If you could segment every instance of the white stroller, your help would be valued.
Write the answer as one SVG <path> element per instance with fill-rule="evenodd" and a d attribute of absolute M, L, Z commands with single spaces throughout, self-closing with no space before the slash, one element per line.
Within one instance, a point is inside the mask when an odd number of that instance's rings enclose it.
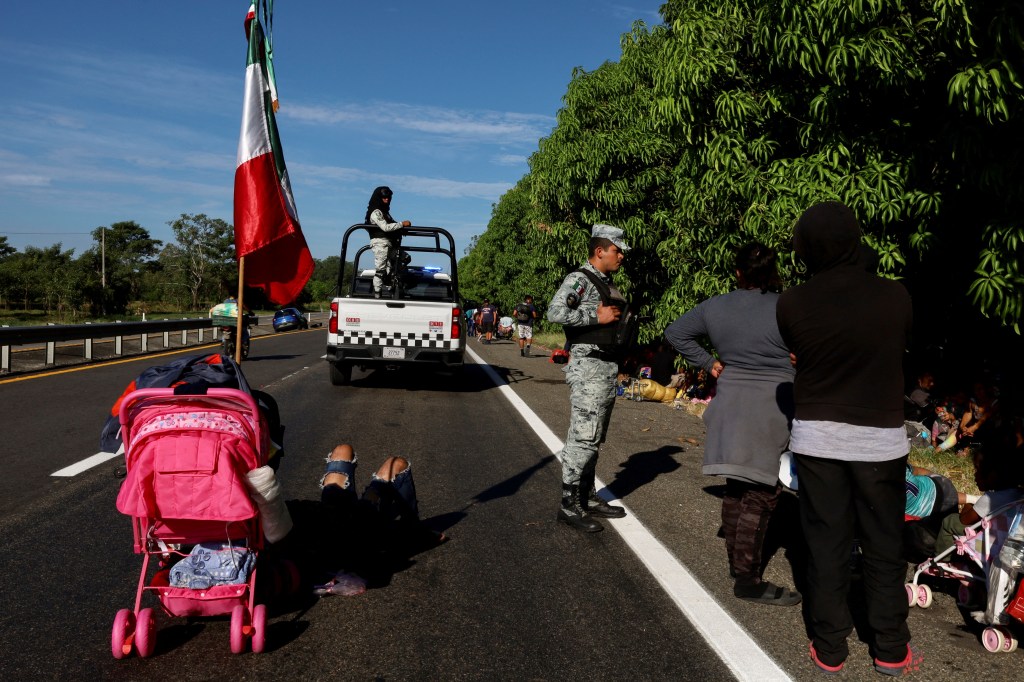
<path fill-rule="evenodd" d="M 918 582 L 922 575 L 959 580 L 960 584 L 958 592 L 958 604 L 964 607 L 973 601 L 973 597 L 983 590 L 988 597 L 983 618 L 985 626 L 981 639 L 984 646 L 990 652 L 1011 652 L 1017 649 L 1018 640 L 1008 626 L 1015 621 L 1024 621 L 1024 594 L 1020 593 L 1020 574 L 1005 568 L 999 560 L 1000 551 L 1014 521 L 1024 514 L 1024 501 L 1017 501 L 995 509 L 991 514 L 965 529 L 964 535 L 956 537 L 953 546 L 918 565 L 911 582 L 906 584 L 908 605 L 926 608 L 932 604 L 933 597 L 931 587 Z"/>

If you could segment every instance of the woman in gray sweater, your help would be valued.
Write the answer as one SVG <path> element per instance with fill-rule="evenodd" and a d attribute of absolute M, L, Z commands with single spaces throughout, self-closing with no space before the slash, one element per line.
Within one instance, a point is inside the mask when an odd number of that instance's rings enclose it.
<path fill-rule="evenodd" d="M 778 605 L 795 605 L 802 599 L 798 592 L 761 580 L 762 549 L 768 524 L 781 490 L 778 480 L 781 453 L 787 448 L 793 412 L 792 388 L 794 370 L 776 323 L 776 305 L 781 287 L 776 267 L 776 251 L 756 242 L 740 248 L 736 258 L 737 290 L 704 301 L 671 324 L 664 333 L 668 341 L 692 365 L 706 370 L 718 379 L 716 395 L 703 415 L 707 430 L 703 474 L 726 477 L 726 491 L 723 499 L 722 520 L 731 573 L 735 578 L 734 595 L 748 601 Z M 717 359 L 699 344 L 706 337 L 717 352 Z"/>

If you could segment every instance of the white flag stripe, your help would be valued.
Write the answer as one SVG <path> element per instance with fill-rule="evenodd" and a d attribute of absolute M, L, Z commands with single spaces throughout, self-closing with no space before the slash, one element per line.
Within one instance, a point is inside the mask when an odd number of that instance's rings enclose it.
<path fill-rule="evenodd" d="M 246 70 L 241 131 L 239 141 L 236 163 L 236 167 L 244 164 L 260 155 L 272 153 L 263 96 L 265 86 L 260 63 L 249 64 Z"/>

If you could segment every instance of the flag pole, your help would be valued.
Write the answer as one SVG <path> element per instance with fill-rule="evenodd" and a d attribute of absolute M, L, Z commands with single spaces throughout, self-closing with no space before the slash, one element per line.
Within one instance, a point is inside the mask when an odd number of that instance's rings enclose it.
<path fill-rule="evenodd" d="M 245 256 L 239 257 L 237 302 L 238 320 L 236 324 L 235 362 L 240 364 L 242 360 L 243 329 L 246 316 L 243 297 L 244 293 L 244 280 Z"/>

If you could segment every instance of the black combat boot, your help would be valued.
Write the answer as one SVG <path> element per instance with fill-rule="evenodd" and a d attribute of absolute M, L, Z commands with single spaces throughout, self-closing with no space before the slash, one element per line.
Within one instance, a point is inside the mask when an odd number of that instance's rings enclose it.
<path fill-rule="evenodd" d="M 611 505 L 606 502 L 596 494 L 595 485 L 595 475 L 593 471 L 588 475 L 585 471 L 582 475 L 580 485 L 580 494 L 581 506 L 592 516 L 603 518 L 621 518 L 626 516 L 626 511 L 621 507 Z"/>
<path fill-rule="evenodd" d="M 591 533 L 603 530 L 603 526 L 586 512 L 581 503 L 580 492 L 580 486 L 576 485 L 563 483 L 561 507 L 557 516 L 557 520 L 565 523 L 578 531 Z"/>

